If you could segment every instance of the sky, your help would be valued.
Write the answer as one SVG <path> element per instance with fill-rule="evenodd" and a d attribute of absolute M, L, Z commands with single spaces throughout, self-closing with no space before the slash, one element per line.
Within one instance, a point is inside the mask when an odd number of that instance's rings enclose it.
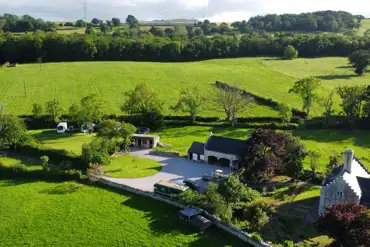
<path fill-rule="evenodd" d="M 124 20 L 128 14 L 134 14 L 139 20 L 170 19 L 181 18 L 202 20 L 203 16 L 208 19 L 215 22 L 231 22 L 237 20 L 248 20 L 251 16 L 275 13 L 279 14 L 288 13 L 295 13 L 310 12 L 320 10 L 342 10 L 370 17 L 370 0 L 87 0 L 87 19 L 90 20 L 95 17 L 104 20 L 110 19 L 114 16 Z M 76 20 L 84 17 L 83 0 L 0 0 L 0 14 L 9 13 L 20 15 L 27 14 L 37 18 L 41 18 L 45 20 L 58 21 Z"/>

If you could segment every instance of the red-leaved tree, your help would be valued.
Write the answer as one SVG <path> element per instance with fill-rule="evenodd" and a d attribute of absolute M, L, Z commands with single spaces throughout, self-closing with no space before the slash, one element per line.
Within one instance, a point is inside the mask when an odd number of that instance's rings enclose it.
<path fill-rule="evenodd" d="M 317 222 L 317 228 L 322 232 L 326 234 L 335 239 L 335 243 L 339 246 L 350 247 L 362 247 L 369 246 L 370 242 L 370 215 L 369 211 L 366 206 L 360 205 L 353 202 L 344 202 L 332 206 L 328 206 L 325 210 L 320 216 Z"/>
<path fill-rule="evenodd" d="M 271 179 L 275 175 L 276 169 L 280 167 L 285 157 L 285 144 L 287 136 L 282 133 L 278 133 L 272 130 L 259 128 L 254 131 L 251 137 L 247 140 L 248 146 L 247 144 L 246 156 L 241 163 L 241 177 L 242 179 L 252 183 L 257 183 L 267 181 Z"/>

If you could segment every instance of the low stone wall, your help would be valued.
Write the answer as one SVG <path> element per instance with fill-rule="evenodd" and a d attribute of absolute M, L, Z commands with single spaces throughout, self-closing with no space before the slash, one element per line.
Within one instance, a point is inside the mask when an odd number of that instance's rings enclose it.
<path fill-rule="evenodd" d="M 251 239 L 252 235 L 232 225 L 221 222 L 221 220 L 202 209 L 204 216 L 212 222 L 218 228 L 231 234 L 245 242 L 250 244 L 256 247 L 270 247 L 272 246 L 264 242 L 260 243 L 255 241 Z M 174 206 L 182 209 L 187 207 L 177 201 L 172 200 L 169 198 L 161 196 L 152 192 L 140 190 L 121 184 L 102 178 L 98 181 L 107 185 L 133 193 L 143 196 L 149 197 L 156 200 L 161 201 Z"/>
<path fill-rule="evenodd" d="M 180 153 L 178 152 L 172 152 L 156 151 L 151 151 L 150 154 L 153 155 L 163 156 L 174 157 L 179 157 L 180 155 Z"/>

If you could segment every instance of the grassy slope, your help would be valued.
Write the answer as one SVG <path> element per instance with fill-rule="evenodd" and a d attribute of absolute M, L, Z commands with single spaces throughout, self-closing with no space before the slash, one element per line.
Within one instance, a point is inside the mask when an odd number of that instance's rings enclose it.
<path fill-rule="evenodd" d="M 17 114 L 29 114 L 32 108 L 32 104 L 37 102 L 43 104 L 54 97 L 58 97 L 66 110 L 73 103 L 91 93 L 100 93 L 106 101 L 106 113 L 120 113 L 119 107 L 124 100 L 124 92 L 132 88 L 139 83 L 145 83 L 152 89 L 157 91 L 160 97 L 165 103 L 165 114 L 181 115 L 181 113 L 168 111 L 168 107 L 176 103 L 181 89 L 197 86 L 207 98 L 211 99 L 212 83 L 217 80 L 230 83 L 235 82 L 241 87 L 253 93 L 287 103 L 292 106 L 301 107 L 300 99 L 296 96 L 287 92 L 298 78 L 309 76 L 319 76 L 323 81 L 323 88 L 318 92 L 321 96 L 326 95 L 328 91 L 339 85 L 370 84 L 370 74 L 363 77 L 355 77 L 345 58 L 298 59 L 291 61 L 263 58 L 243 58 L 239 59 L 225 59 L 183 63 L 118 62 L 94 62 L 54 63 L 44 64 L 40 67 L 34 64 L 21 65 L 17 68 L 0 70 L 0 101 L 8 104 L 7 109 L 11 112 Z M 249 111 L 249 116 L 276 116 L 277 112 L 265 106 L 256 106 Z M 215 112 L 210 100 L 201 114 L 205 116 L 224 116 L 219 112 Z M 323 108 L 315 104 L 313 108 L 313 115 L 320 115 Z M 24 92 L 24 81 L 26 85 L 27 98 Z"/>
<path fill-rule="evenodd" d="M 357 157 L 361 159 L 366 166 L 370 169 L 370 133 L 367 131 L 358 131 L 350 132 L 343 130 L 296 130 L 292 133 L 296 136 L 300 137 L 303 142 L 306 146 L 308 150 L 317 150 L 322 154 L 320 161 L 321 166 L 319 170 L 323 171 L 329 160 L 329 157 L 332 151 L 343 152 L 348 147 L 353 148 Z M 165 143 L 172 144 L 172 148 L 165 148 L 168 150 L 177 151 L 184 155 L 186 154 L 193 141 L 205 142 L 210 134 L 211 132 L 215 135 L 247 140 L 252 131 L 251 129 L 231 129 L 233 128 L 224 129 L 205 127 L 184 127 L 182 128 L 168 128 L 163 131 L 158 133 L 161 138 L 161 142 Z M 308 161 L 305 162 L 305 167 L 309 169 Z"/>
<path fill-rule="evenodd" d="M 155 174 L 160 171 L 162 167 L 161 164 L 153 160 L 126 155 L 124 155 L 113 159 L 109 165 L 104 167 L 104 173 L 108 176 L 119 178 L 137 178 L 151 176 Z"/>
<path fill-rule="evenodd" d="M 370 29 L 370 19 L 367 18 L 367 19 L 362 20 L 361 25 L 361 26 L 358 31 L 358 35 L 363 36 L 366 31 L 366 30 Z"/>
<path fill-rule="evenodd" d="M 261 93 L 268 97 L 273 97 L 281 100 L 286 96 L 288 101 L 292 99 L 299 100 L 294 95 L 287 95 L 286 90 L 271 90 L 271 85 L 278 85 L 295 81 L 294 79 L 280 74 L 260 65 L 254 57 L 245 59 L 230 59 L 185 63 L 158 63 L 136 62 L 100 62 L 54 63 L 44 64 L 40 67 L 34 64 L 21 65 L 17 68 L 0 70 L 0 100 L 8 104 L 7 109 L 16 114 L 31 113 L 32 104 L 36 102 L 43 104 L 54 97 L 60 99 L 66 110 L 73 103 L 90 93 L 100 93 L 106 100 L 107 113 L 120 113 L 119 107 L 122 103 L 124 97 L 123 93 L 139 83 L 145 83 L 150 87 L 157 91 L 162 100 L 166 103 L 165 108 L 177 102 L 180 89 L 198 86 L 207 98 L 211 98 L 212 83 L 218 80 L 229 82 L 235 81 L 256 93 Z M 266 107 L 256 107 L 251 110 L 250 115 L 261 116 L 276 116 L 277 112 Z M 211 116 L 223 114 L 214 111 L 209 101 L 201 115 Z M 24 96 L 24 81 L 26 85 L 27 97 Z"/>
<path fill-rule="evenodd" d="M 353 68 L 348 65 L 347 58 L 333 57 L 329 57 L 325 58 L 306 59 L 286 60 L 262 58 L 259 60 L 265 65 L 271 69 L 281 73 L 298 79 L 308 77 L 319 77 L 322 81 L 322 86 L 318 92 L 319 96 L 323 97 L 329 92 L 339 86 L 346 85 L 366 85 L 370 84 L 370 75 L 366 74 L 365 76 L 359 77 L 354 73 Z M 317 115 L 322 113 L 322 108 L 318 104 L 314 104 L 313 111 L 313 115 Z M 339 104 L 340 100 L 338 96 L 335 97 L 336 109 L 339 112 Z M 299 101 L 295 103 L 301 106 Z M 286 87 L 287 91 L 290 88 Z M 285 84 L 284 86 L 289 86 Z M 293 102 L 289 99 L 290 102 Z"/>
<path fill-rule="evenodd" d="M 96 188 L 71 182 L 61 183 L 52 183 L 25 181 L 0 181 L 1 192 L 0 197 L 0 233 L 1 237 L 0 246 L 133 246 L 242 246 L 242 244 L 234 238 L 214 229 L 204 234 L 198 234 L 179 222 L 178 215 L 178 209 L 172 206 L 146 198 L 109 189 Z"/>

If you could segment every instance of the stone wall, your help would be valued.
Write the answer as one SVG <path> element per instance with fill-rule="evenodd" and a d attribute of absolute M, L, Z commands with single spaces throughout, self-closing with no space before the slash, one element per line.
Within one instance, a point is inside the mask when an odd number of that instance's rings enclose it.
<path fill-rule="evenodd" d="M 252 240 L 252 235 L 232 225 L 221 222 L 221 220 L 202 209 L 204 216 L 212 222 L 216 227 L 233 235 L 243 241 L 253 246 L 258 247 L 270 247 L 272 246 L 264 242 L 260 243 Z M 121 184 L 120 184 L 101 178 L 99 182 L 110 186 L 143 196 L 149 197 L 156 200 L 161 201 L 174 206 L 182 209 L 186 207 L 177 201 L 171 199 L 167 197 L 161 196 L 152 192 L 140 190 Z"/>

